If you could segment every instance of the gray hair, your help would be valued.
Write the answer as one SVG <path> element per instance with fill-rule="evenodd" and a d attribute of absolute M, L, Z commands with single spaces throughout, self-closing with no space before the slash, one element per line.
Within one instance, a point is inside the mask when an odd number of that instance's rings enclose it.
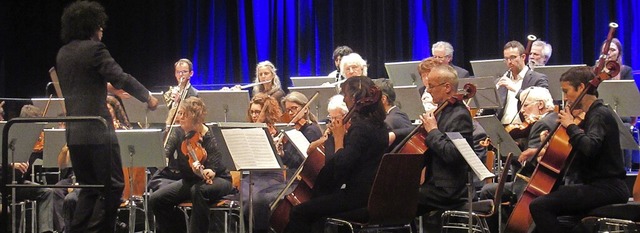
<path fill-rule="evenodd" d="M 362 67 L 363 72 L 362 76 L 367 76 L 367 62 L 357 53 L 351 53 L 347 55 L 342 57 L 340 64 L 340 72 L 342 76 L 346 77 L 345 72 L 345 66 L 348 64 L 355 64 L 361 67 Z"/>
<path fill-rule="evenodd" d="M 542 51 L 543 56 L 544 54 L 545 60 L 545 64 L 549 60 L 552 54 L 552 46 L 544 41 L 537 40 L 532 43 L 532 46 L 539 46 L 543 48 Z"/>
<path fill-rule="evenodd" d="M 527 102 L 542 101 L 543 101 L 547 110 L 553 110 L 555 107 L 552 97 L 548 89 L 541 87 L 533 86 L 523 90 L 520 94 L 520 100 L 523 104 Z"/>
<path fill-rule="evenodd" d="M 335 95 L 329 99 L 328 105 L 327 107 L 327 111 L 331 111 L 335 109 L 339 109 L 342 110 L 343 115 L 348 113 L 348 107 L 347 107 L 345 102 L 344 101 L 344 96 L 339 94 L 337 95 Z"/>
<path fill-rule="evenodd" d="M 269 69 L 273 75 L 274 77 L 272 80 L 272 89 L 281 89 L 281 83 L 279 78 L 276 72 L 277 69 L 275 67 L 270 61 L 266 60 L 261 62 L 256 65 L 254 83 L 258 83 L 260 82 L 259 77 L 259 69 L 265 67 Z M 258 85 L 253 87 L 253 93 L 257 93 L 265 91 L 263 85 Z"/>
<path fill-rule="evenodd" d="M 435 49 L 439 48 L 443 48 L 445 52 L 445 55 L 448 56 L 452 57 L 454 52 L 454 50 L 451 44 L 447 42 L 443 41 L 438 41 L 432 45 L 432 54 L 434 53 Z"/>

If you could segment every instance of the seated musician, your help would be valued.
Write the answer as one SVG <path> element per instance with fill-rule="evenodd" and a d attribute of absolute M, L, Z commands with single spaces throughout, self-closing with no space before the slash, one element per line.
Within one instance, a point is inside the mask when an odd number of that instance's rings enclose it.
<path fill-rule="evenodd" d="M 334 173 L 327 173 L 344 188 L 325 195 L 315 196 L 310 200 L 294 207 L 289 216 L 289 223 L 284 232 L 313 232 L 322 231 L 322 226 L 326 217 L 345 212 L 366 207 L 376 172 L 382 157 L 387 147 L 388 136 L 384 121 L 386 115 L 381 102 L 381 93 L 370 78 L 363 76 L 358 76 L 345 79 L 342 90 L 345 97 L 344 100 L 351 111 L 350 126 L 346 133 L 342 119 L 333 119 L 331 130 L 335 139 L 335 154 L 333 159 L 326 161 L 323 170 L 330 169 Z"/>
<path fill-rule="evenodd" d="M 396 95 L 392 81 L 387 79 L 376 79 L 374 82 L 382 92 L 382 102 L 384 107 L 387 114 L 385 121 L 389 129 L 407 128 L 412 126 L 411 121 L 406 113 L 401 110 L 395 105 Z"/>
<path fill-rule="evenodd" d="M 173 119 L 181 98 L 180 96 L 182 88 L 186 91 L 184 99 L 185 98 L 193 96 L 198 96 L 197 90 L 191 85 L 190 80 L 194 73 L 193 70 L 193 63 L 188 59 L 184 58 L 177 61 L 174 65 L 175 72 L 174 73 L 177 82 L 177 86 L 171 86 L 163 95 L 167 108 L 170 110 L 166 120 L 166 125 L 169 126 L 173 123 Z"/>
<path fill-rule="evenodd" d="M 521 169 L 521 171 L 515 179 L 515 182 L 507 182 L 504 186 L 504 194 L 501 200 L 516 201 L 522 194 L 528 182 L 527 178 L 530 176 L 538 161 L 532 158 L 540 146 L 545 135 L 555 127 L 558 118 L 558 114 L 554 112 L 554 106 L 552 97 L 548 89 L 539 87 L 530 87 L 523 90 L 520 97 L 523 106 L 521 111 L 525 118 L 525 122 L 528 122 L 530 129 L 528 136 L 528 142 L 525 149 L 518 158 L 519 163 L 529 163 L 525 169 Z M 497 183 L 484 184 L 480 192 L 480 199 L 493 199 L 497 187 Z M 539 156 L 545 155 L 543 149 L 539 154 Z"/>
<path fill-rule="evenodd" d="M 329 77 L 334 77 L 336 82 L 341 81 L 345 79 L 345 77 L 341 75 L 340 69 L 340 65 L 342 57 L 354 52 L 353 51 L 349 46 L 343 45 L 342 46 L 335 47 L 337 48 L 333 51 L 333 59 L 336 70 L 332 71 L 328 76 Z"/>
<path fill-rule="evenodd" d="M 437 106 L 433 103 L 433 99 L 431 95 L 426 89 L 426 86 L 428 86 L 428 75 L 433 67 L 438 65 L 436 58 L 430 57 L 422 60 L 418 66 L 418 71 L 421 77 L 421 80 L 424 86 L 423 86 L 418 89 L 420 94 L 423 106 L 426 112 L 433 112 Z"/>
<path fill-rule="evenodd" d="M 467 173 L 469 168 L 462 156 L 445 133 L 450 132 L 458 132 L 466 139 L 469 145 L 473 145 L 473 124 L 469 111 L 462 101 L 458 101 L 447 106 L 436 116 L 431 112 L 422 114 L 420 118 L 427 133 L 425 144 L 429 147 L 425 154 L 425 165 L 427 169 L 424 182 L 420 187 L 420 194 L 418 202 L 418 216 L 435 211 L 447 210 L 457 208 L 466 203 L 467 190 L 466 186 L 467 180 Z M 427 89 L 433 98 L 435 104 L 441 105 L 458 92 L 458 78 L 455 70 L 447 65 L 441 65 L 433 68 L 428 75 Z M 427 230 L 439 230 L 440 221 L 427 221 Z"/>
<path fill-rule="evenodd" d="M 277 69 L 275 68 L 274 64 L 269 61 L 262 61 L 256 65 L 256 75 L 254 83 L 259 83 L 269 81 L 263 84 L 255 86 L 253 88 L 252 96 L 256 96 L 259 92 L 271 96 L 279 102 L 284 97 L 285 93 L 281 86 L 281 82 L 276 72 Z"/>
<path fill-rule="evenodd" d="M 626 203 L 630 193 L 624 180 L 626 176 L 616 120 L 616 114 L 611 109 L 604 105 L 602 100 L 597 98 L 597 89 L 588 90 L 580 102 L 576 102 L 580 93 L 584 91 L 588 84 L 595 76 L 591 69 L 586 67 L 575 67 L 564 73 L 560 79 L 561 87 L 568 105 L 575 105 L 574 112 L 569 112 L 569 107 L 559 113 L 559 122 L 566 129 L 572 149 L 570 155 L 574 158 L 567 174 L 572 177 L 576 177 L 575 184 L 563 185 L 546 195 L 538 197 L 531 202 L 529 206 L 531 215 L 539 232 L 568 232 L 570 229 L 563 229 L 558 220 L 559 215 L 581 215 L 592 209 L 609 204 Z M 586 113 L 583 121 L 576 123 L 574 116 L 582 113 Z M 545 157 L 554 155 L 547 153 Z M 551 147 L 547 151 L 551 151 Z"/>
<path fill-rule="evenodd" d="M 207 126 L 203 124 L 206 113 L 206 107 L 200 99 L 195 97 L 189 97 L 183 101 L 177 113 L 177 121 L 181 126 L 173 130 L 165 147 L 165 155 L 170 161 L 169 166 L 174 166 L 179 172 L 181 179 L 161 187 L 150 195 L 149 204 L 155 216 L 158 232 L 184 232 L 186 228 L 181 212 L 174 207 L 181 203 L 190 201 L 193 205 L 191 218 L 188 224 L 189 232 L 207 232 L 209 225 L 209 207 L 222 197 L 232 192 L 231 177 L 228 170 L 222 165 L 220 153 L 216 147 L 216 143 L 212 133 Z M 206 151 L 206 158 L 200 161 L 189 162 L 189 155 L 192 151 L 185 152 L 182 148 L 188 147 L 183 144 L 188 143 L 194 151 Z M 192 137 L 199 137 L 203 137 L 196 143 L 190 143 Z"/>

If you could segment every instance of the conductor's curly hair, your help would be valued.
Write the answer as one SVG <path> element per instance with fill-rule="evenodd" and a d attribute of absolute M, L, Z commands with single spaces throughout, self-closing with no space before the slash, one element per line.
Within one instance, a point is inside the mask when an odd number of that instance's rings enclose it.
<path fill-rule="evenodd" d="M 105 29 L 108 17 L 103 6 L 97 2 L 85 1 L 77 1 L 66 7 L 61 18 L 61 38 L 64 43 L 67 43 L 73 40 L 85 40 L 89 39 L 101 28 Z"/>

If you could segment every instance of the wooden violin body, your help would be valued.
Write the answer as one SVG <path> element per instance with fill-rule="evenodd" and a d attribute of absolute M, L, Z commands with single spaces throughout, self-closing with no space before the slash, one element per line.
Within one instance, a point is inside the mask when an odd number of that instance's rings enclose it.
<path fill-rule="evenodd" d="M 203 170 L 202 166 L 193 167 L 196 161 L 200 163 L 200 164 L 207 159 L 207 154 L 206 150 L 202 146 L 202 135 L 195 131 L 190 131 L 186 136 L 181 145 L 181 149 L 182 153 L 188 157 L 189 164 L 199 177 L 203 178 L 204 181 L 208 184 L 212 184 L 212 180 L 208 177 L 205 176 Z"/>

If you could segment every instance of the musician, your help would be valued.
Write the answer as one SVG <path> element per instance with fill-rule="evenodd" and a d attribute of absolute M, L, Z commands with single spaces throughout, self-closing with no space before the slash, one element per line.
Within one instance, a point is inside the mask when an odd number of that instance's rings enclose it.
<path fill-rule="evenodd" d="M 272 81 L 260 85 L 254 86 L 252 94 L 254 96 L 259 93 L 264 93 L 275 98 L 275 100 L 280 101 L 285 94 L 281 86 L 281 81 L 276 73 L 276 69 L 274 65 L 269 61 L 262 61 L 256 65 L 256 75 L 254 83 L 258 83 L 266 81 Z"/>
<path fill-rule="evenodd" d="M 532 124 L 528 137 L 526 148 L 517 159 L 520 163 L 531 162 L 537 165 L 537 160 L 532 158 L 537 150 L 541 145 L 544 136 L 555 127 L 558 118 L 558 114 L 554 112 L 555 106 L 551 95 L 548 89 L 539 87 L 530 87 L 523 90 L 520 96 L 523 106 L 521 111 L 529 124 Z M 503 199 L 512 200 L 517 200 L 522 194 L 526 186 L 527 182 L 506 182 L 504 188 L 504 192 Z M 493 199 L 495 191 L 497 187 L 497 183 L 491 183 L 483 186 L 480 195 L 480 199 Z M 544 150 L 540 152 L 539 156 L 544 155 Z M 524 174 L 523 175 L 529 176 L 532 174 Z M 520 177 L 515 179 L 521 179 Z"/>
<path fill-rule="evenodd" d="M 292 120 L 299 111 L 304 111 L 301 121 L 293 122 L 295 128 L 302 132 L 309 142 L 319 139 L 322 135 L 321 129 L 317 123 L 317 118 L 314 114 L 310 112 L 308 108 L 302 109 L 309 101 L 305 95 L 295 91 L 288 94 L 283 100 L 283 106 L 285 106 L 285 114 L 288 114 Z M 282 163 L 287 164 L 288 170 L 287 174 L 289 175 L 293 174 L 298 167 L 302 164 L 304 158 L 301 153 L 299 153 L 289 141 L 282 146 L 283 150 L 278 152 L 282 159 Z"/>
<path fill-rule="evenodd" d="M 61 20 L 61 38 L 66 44 L 59 50 L 56 60 L 56 67 L 62 91 L 65 95 L 65 102 L 68 116 L 100 116 L 110 123 L 111 119 L 106 106 L 107 82 L 111 83 L 116 89 L 123 89 L 142 102 L 147 102 L 147 106 L 152 110 L 157 107 L 158 100 L 150 95 L 148 90 L 133 77 L 124 72 L 111 56 L 106 47 L 101 41 L 107 17 L 104 9 L 98 2 L 73 2 L 64 10 Z M 106 189 L 86 189 L 81 192 L 70 232 L 113 232 L 116 215 L 123 189 L 123 175 L 118 143 L 113 125 L 108 123 L 108 134 L 96 123 L 70 123 L 66 126 L 67 141 L 77 180 L 81 184 L 106 185 Z"/>
<path fill-rule="evenodd" d="M 579 94 L 584 91 L 588 84 L 595 76 L 589 67 L 575 67 L 566 72 L 560 77 L 561 87 L 568 105 L 575 105 L 575 112 L 569 112 L 567 108 L 559 113 L 559 121 L 566 130 L 569 137 L 569 142 L 572 147 L 571 152 L 573 159 L 567 175 L 575 175 L 582 183 L 561 186 L 548 194 L 534 199 L 529 206 L 531 214 L 539 232 L 568 232 L 568 229 L 562 229 L 557 217 L 561 215 L 579 215 L 601 206 L 618 203 L 626 203 L 630 193 L 624 181 L 626 174 L 619 139 L 619 132 L 616 121 L 616 115 L 611 109 L 604 105 L 602 100 L 597 98 L 597 90 L 593 89 L 589 90 L 580 102 L 575 102 Z M 576 123 L 574 116 L 582 112 L 586 113 L 582 122 Z"/>
<path fill-rule="evenodd" d="M 149 204 L 153 211 L 156 218 L 157 230 L 161 232 L 185 232 L 185 227 L 181 212 L 174 207 L 182 202 L 191 201 L 193 205 L 192 212 L 188 226 L 189 232 L 208 232 L 209 222 L 209 207 L 225 195 L 230 194 L 232 190 L 231 177 L 228 170 L 222 165 L 221 156 L 212 133 L 204 123 L 204 118 L 207 113 L 205 104 L 197 97 L 189 97 L 183 101 L 177 113 L 177 119 L 180 127 L 173 130 L 165 147 L 165 155 L 169 160 L 172 167 L 180 171 L 181 179 L 165 186 L 152 193 L 149 199 Z M 201 145 L 206 152 L 206 160 L 189 163 L 189 158 L 181 148 L 187 139 L 188 135 L 195 133 L 202 136 Z M 198 167 L 203 169 L 202 174 L 199 174 Z"/>
<path fill-rule="evenodd" d="M 425 110 L 425 112 L 434 112 L 437 107 L 433 102 L 433 98 L 426 89 L 426 86 L 428 86 L 428 75 L 433 67 L 439 65 L 434 57 L 429 57 L 422 60 L 418 66 L 418 71 L 421 77 L 421 80 L 424 86 L 419 88 L 419 93 L 421 96 L 422 103 Z"/>
<path fill-rule="evenodd" d="M 367 70 L 368 66 L 365 60 L 357 53 L 351 53 L 347 55 L 342 57 L 340 64 L 340 74 L 346 78 L 346 79 L 357 76 L 367 76 Z"/>
<path fill-rule="evenodd" d="M 434 211 L 447 210 L 459 207 L 466 201 L 467 190 L 466 186 L 468 166 L 462 156 L 445 133 L 450 132 L 459 132 L 467 141 L 469 145 L 473 145 L 473 124 L 468 108 L 461 102 L 456 102 L 446 107 L 436 116 L 432 113 L 425 113 L 419 116 L 427 133 L 426 144 L 429 148 L 425 153 L 425 165 L 427 169 L 424 182 L 420 187 L 420 197 L 418 203 L 418 216 Z M 458 85 L 458 78 L 455 70 L 447 65 L 441 65 L 433 68 L 428 75 L 427 89 L 433 97 L 434 103 L 440 105 L 457 93 Z M 439 221 L 428 228 L 438 227 Z"/>
<path fill-rule="evenodd" d="M 321 138 L 311 143 L 310 148 L 316 148 L 322 144 L 325 149 L 325 160 L 331 160 L 334 156 L 334 139 L 331 133 L 332 122 L 338 119 L 342 119 L 349 111 L 344 101 L 344 97 L 340 94 L 333 96 L 329 99 L 327 107 L 328 114 L 327 119 L 327 128 L 323 134 Z"/>
<path fill-rule="evenodd" d="M 469 78 L 469 73 L 466 69 L 456 66 L 451 63 L 454 51 L 453 47 L 450 43 L 443 41 L 438 41 L 432 45 L 432 57 L 435 58 L 437 63 L 441 65 L 443 64 L 452 66 L 456 71 L 459 78 Z"/>
<path fill-rule="evenodd" d="M 344 189 L 339 189 L 329 194 L 314 197 L 310 200 L 294 207 L 290 214 L 290 220 L 284 232 L 303 232 L 322 231 L 323 218 L 336 214 L 366 207 L 375 175 L 383 154 L 387 147 L 388 136 L 384 121 L 386 115 L 381 102 L 381 93 L 370 78 L 363 76 L 346 78 L 342 88 L 344 99 L 349 109 L 353 109 L 354 105 L 359 105 L 352 112 L 351 124 L 346 133 L 343 126 L 346 122 L 339 119 L 333 121 L 331 130 L 335 139 L 335 154 L 333 159 L 326 161 L 323 170 L 328 169 L 334 172 L 329 174 L 340 186 L 344 185 Z M 367 101 L 363 103 L 356 103 L 359 101 Z"/>
<path fill-rule="evenodd" d="M 166 125 L 169 126 L 173 123 L 173 119 L 181 98 L 180 94 L 183 87 L 186 92 L 184 98 L 187 98 L 193 96 L 198 96 L 197 90 L 191 85 L 190 80 L 194 73 L 193 70 L 193 63 L 189 59 L 183 58 L 177 61 L 174 65 L 174 75 L 178 85 L 169 87 L 169 90 L 164 93 L 163 96 L 168 109 L 169 109 L 169 113 L 166 120 Z"/>
<path fill-rule="evenodd" d="M 382 95 L 381 99 L 387 115 L 385 119 L 385 122 L 388 128 L 389 129 L 408 128 L 412 126 L 411 121 L 406 113 L 402 112 L 395 104 L 396 94 L 393 85 L 392 81 L 387 79 L 375 79 L 374 82 L 378 88 L 382 91 Z"/>
<path fill-rule="evenodd" d="M 611 78 L 614 80 L 633 80 L 632 68 L 629 66 L 623 64 L 622 54 L 623 56 L 623 54 L 621 42 L 617 38 L 613 38 L 611 41 L 610 47 L 608 53 L 607 61 L 614 61 L 618 62 L 619 65 L 620 63 L 620 70 L 619 74 Z M 602 46 L 603 48 L 604 46 L 604 42 Z"/>
<path fill-rule="evenodd" d="M 538 66 L 545 66 L 546 64 L 549 60 L 552 54 L 552 46 L 546 42 L 541 40 L 537 40 L 532 43 L 531 50 L 529 56 L 529 68 L 533 69 Z"/>
<path fill-rule="evenodd" d="M 353 50 L 349 47 L 344 45 L 342 46 L 338 46 L 333 52 L 333 56 L 334 64 L 336 68 L 337 69 L 333 71 L 327 76 L 330 77 L 335 77 L 336 79 L 335 81 L 337 82 L 342 80 L 346 78 L 345 77 L 341 75 L 340 68 L 341 58 L 351 53 L 353 53 Z"/>
<path fill-rule="evenodd" d="M 526 55 L 524 47 L 519 41 L 511 41 L 505 44 L 503 52 L 504 54 L 504 61 L 510 69 L 498 80 L 496 87 L 503 107 L 497 110 L 496 114 L 503 124 L 522 123 L 522 118 L 521 120 L 519 114 L 520 105 L 519 98 L 521 90 L 525 89 L 531 86 L 536 86 L 548 88 L 548 84 L 547 75 L 533 71 L 527 66 L 525 66 L 524 60 Z"/>

